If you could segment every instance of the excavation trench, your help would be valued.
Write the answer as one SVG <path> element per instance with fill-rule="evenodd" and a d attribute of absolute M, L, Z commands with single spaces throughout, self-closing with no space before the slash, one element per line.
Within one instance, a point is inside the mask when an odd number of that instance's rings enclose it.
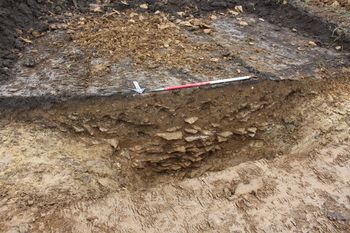
<path fill-rule="evenodd" d="M 78 1 L 78 9 L 70 11 L 69 5 L 59 5 L 71 1 L 51 1 L 43 6 L 37 1 L 0 1 L 0 18 L 4 23 L 0 25 L 0 37 L 0 222 L 0 232 L 29 231 L 40 232 L 44 226 L 55 232 L 63 232 L 116 231 L 140 232 L 156 228 L 163 232 L 178 228 L 188 232 L 233 231 L 231 226 L 252 225 L 251 231 L 256 231 L 257 222 L 266 226 L 275 221 L 279 224 L 289 222 L 295 210 L 294 222 L 300 223 L 312 215 L 320 225 L 320 215 L 332 226 L 319 230 L 344 229 L 332 220 L 338 218 L 348 221 L 340 212 L 325 215 L 325 205 L 331 200 L 343 200 L 336 204 L 348 206 L 348 196 L 339 194 L 348 193 L 348 147 L 350 118 L 349 91 L 349 34 L 347 21 L 340 23 L 341 17 L 330 20 L 317 16 L 299 5 L 300 1 L 193 1 L 108 1 L 96 12 L 84 11 L 91 1 Z M 156 93 L 150 91 L 161 87 L 217 80 L 248 75 L 256 78 L 223 86 L 214 86 Z M 141 96 L 133 91 L 133 80 L 147 89 Z M 271 228 L 263 232 L 280 231 L 302 227 L 292 223 L 286 228 Z M 173 219 L 176 225 L 167 225 L 165 219 Z M 262 211 L 260 203 L 265 204 L 265 210 L 256 214 L 256 210 Z M 299 215 L 312 208 L 309 216 Z M 48 10 L 60 13 L 47 15 Z M 279 215 L 289 219 L 275 218 Z M 327 151 L 318 153 L 320 148 Z"/>
<path fill-rule="evenodd" d="M 149 3 L 147 11 L 131 0 L 130 6 L 125 9 L 119 9 L 120 5 L 104 6 L 102 13 L 75 12 L 58 16 L 53 24 L 48 25 L 52 31 L 42 34 L 19 53 L 18 60 L 10 70 L 14 75 L 0 86 L 0 123 L 3 127 L 2 147 L 6 169 L 2 181 L 7 185 L 3 192 L 10 192 L 14 183 L 19 190 L 30 185 L 21 179 L 30 173 L 41 174 L 34 179 L 45 179 L 52 188 L 51 194 L 65 200 L 67 192 L 74 192 L 77 198 L 99 197 L 122 187 L 134 190 L 188 177 L 197 177 L 208 171 L 218 171 L 244 162 L 271 158 L 290 152 L 306 137 L 303 132 L 313 101 L 337 88 L 346 89 L 349 75 L 348 41 L 346 35 L 334 35 L 336 26 L 289 4 L 277 4 L 270 1 L 231 2 L 224 5 L 202 1 L 198 5 L 191 1 L 186 5 L 160 5 Z M 253 80 L 232 85 L 152 94 L 148 91 L 164 86 L 178 85 L 247 75 L 256 76 Z M 146 94 L 138 96 L 131 92 L 133 81 L 138 81 L 146 90 Z M 66 186 L 61 191 L 60 181 L 68 175 L 73 186 L 80 187 L 76 191 Z M 21 162 L 20 171 L 12 166 L 8 151 Z M 242 11 L 230 9 L 242 3 Z M 7 72 L 14 60 L 8 60 Z M 5 50 L 11 47 L 4 44 L 1 48 Z M 310 134 L 317 138 L 318 131 Z M 9 42 L 17 37 L 13 33 Z M 86 189 L 94 195 L 85 194 Z"/>
<path fill-rule="evenodd" d="M 57 132 L 53 139 L 57 141 L 68 140 L 68 146 L 73 151 L 63 156 L 66 145 L 62 142 L 62 147 L 50 148 L 51 140 L 41 143 L 47 152 L 54 150 L 61 156 L 66 157 L 67 166 L 87 166 L 90 162 L 85 161 L 83 165 L 76 165 L 74 151 L 78 151 L 83 147 L 87 157 L 95 158 L 93 172 L 85 171 L 92 178 L 103 176 L 111 183 L 107 190 L 117 187 L 127 187 L 132 190 L 158 185 L 171 179 L 179 179 L 198 176 L 208 171 L 217 171 L 248 161 L 273 158 L 281 154 L 288 154 L 305 136 L 301 130 L 306 124 L 313 101 L 337 88 L 341 90 L 345 88 L 348 81 L 345 75 L 340 75 L 336 82 L 328 79 L 317 80 L 279 81 L 250 81 L 222 87 L 187 90 L 157 94 L 148 94 L 140 96 L 131 95 L 104 97 L 92 97 L 84 99 L 74 99 L 64 102 L 40 99 L 13 102 L 13 106 L 2 109 L 3 116 L 1 121 L 3 126 L 14 124 L 35 126 L 33 132 L 44 131 Z M 112 172 L 105 174 L 105 166 Z M 100 167 L 101 162 L 104 166 Z"/>

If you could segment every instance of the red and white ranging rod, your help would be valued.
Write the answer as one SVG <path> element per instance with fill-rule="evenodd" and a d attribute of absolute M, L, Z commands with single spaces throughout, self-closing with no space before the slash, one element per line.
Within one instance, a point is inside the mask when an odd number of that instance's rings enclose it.
<path fill-rule="evenodd" d="M 182 85 L 175 86 L 171 86 L 160 88 L 156 88 L 158 89 L 151 90 L 151 92 L 155 92 L 166 91 L 182 89 L 187 88 L 197 87 L 211 85 L 221 84 L 239 81 L 247 80 L 252 78 L 255 76 L 241 76 L 243 77 L 239 77 L 224 79 L 212 81 L 209 81 L 194 83 Z"/>

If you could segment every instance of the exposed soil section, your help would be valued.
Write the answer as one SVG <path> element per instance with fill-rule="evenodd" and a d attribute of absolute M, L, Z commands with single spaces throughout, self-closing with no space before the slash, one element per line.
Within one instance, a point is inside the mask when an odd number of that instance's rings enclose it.
<path fill-rule="evenodd" d="M 0 65 L 2 77 L 0 88 L 0 232 L 340 232 L 350 232 L 350 143 L 350 71 L 348 26 L 336 12 L 331 20 L 313 11 L 317 6 L 296 1 L 197 1 L 193 0 L 175 1 L 0 1 L 0 19 L 6 20 L 0 26 Z M 248 75 L 251 79 L 226 85 L 159 93 L 152 92 L 159 87 L 217 80 Z M 142 94 L 135 94 L 133 80 L 147 90 Z"/>
<path fill-rule="evenodd" d="M 166 229 L 180 223 L 179 229 L 193 229 L 193 232 L 249 228 L 261 232 L 268 229 L 311 229 L 308 224 L 294 225 L 297 220 L 316 212 L 319 223 L 315 227 L 343 232 L 349 229 L 349 203 L 347 198 L 349 159 L 347 155 L 349 126 L 349 72 L 326 74 L 322 80 L 276 81 L 267 81 L 230 86 L 216 89 L 204 89 L 157 95 L 95 98 L 52 104 L 30 110 L 10 109 L 1 119 L 1 146 L 0 150 L 2 211 L 0 229 L 5 232 L 19 228 L 35 231 L 51 230 L 61 232 L 89 232 L 98 229 L 121 232 L 125 229 L 142 229 L 147 232 L 156 229 Z M 282 214 L 278 217 L 289 221 L 273 221 L 272 216 L 263 214 L 271 208 Z M 173 214 L 177 220 L 158 225 L 171 209 L 176 209 Z M 271 219 L 269 227 L 253 216 L 260 214 Z M 200 213 L 207 213 L 192 223 L 185 224 L 184 215 L 199 218 Z M 198 210 L 196 217 L 187 212 L 187 208 Z M 220 210 L 223 204 L 226 215 L 214 209 Z M 231 211 L 236 213 L 231 218 L 226 217 Z M 121 216 L 131 216 L 131 223 Z M 256 206 L 261 207 L 264 211 L 257 212 Z M 227 224 L 218 224 L 223 220 Z"/>

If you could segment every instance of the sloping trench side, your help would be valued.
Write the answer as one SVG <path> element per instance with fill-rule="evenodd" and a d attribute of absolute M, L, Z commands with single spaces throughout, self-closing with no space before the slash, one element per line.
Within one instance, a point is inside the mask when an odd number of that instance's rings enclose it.
<path fill-rule="evenodd" d="M 155 184 L 161 178 L 160 173 L 174 177 L 192 177 L 200 175 L 207 171 L 219 170 L 247 161 L 265 158 L 273 158 L 281 154 L 287 153 L 300 139 L 299 130 L 303 121 L 303 112 L 295 110 L 302 103 L 311 100 L 335 85 L 343 87 L 348 83 L 348 76 L 339 77 L 336 84 L 330 80 L 270 81 L 248 82 L 218 88 L 190 90 L 160 94 L 152 94 L 141 96 L 131 96 L 93 97 L 85 99 L 77 99 L 64 102 L 51 101 L 39 99 L 25 100 L 17 100 L 16 109 L 3 109 L 4 118 L 16 122 L 38 123 L 48 128 L 61 131 L 69 138 L 90 138 L 98 142 L 108 142 L 113 149 L 113 153 L 109 156 L 122 170 L 122 176 L 128 177 L 128 186 L 138 182 L 149 185 Z M 17 107 L 22 104 L 27 107 L 23 109 Z"/>

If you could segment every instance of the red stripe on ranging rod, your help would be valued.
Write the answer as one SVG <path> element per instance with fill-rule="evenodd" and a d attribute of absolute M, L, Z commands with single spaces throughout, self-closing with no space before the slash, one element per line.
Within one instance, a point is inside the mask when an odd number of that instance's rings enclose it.
<path fill-rule="evenodd" d="M 242 77 L 238 77 L 225 79 L 212 81 L 208 81 L 195 83 L 182 85 L 165 87 L 152 90 L 152 92 L 165 91 L 175 90 L 180 89 L 188 88 L 197 87 L 208 85 L 213 85 L 217 84 L 228 83 L 238 81 L 247 80 L 254 77 L 255 76 L 244 76 Z"/>

